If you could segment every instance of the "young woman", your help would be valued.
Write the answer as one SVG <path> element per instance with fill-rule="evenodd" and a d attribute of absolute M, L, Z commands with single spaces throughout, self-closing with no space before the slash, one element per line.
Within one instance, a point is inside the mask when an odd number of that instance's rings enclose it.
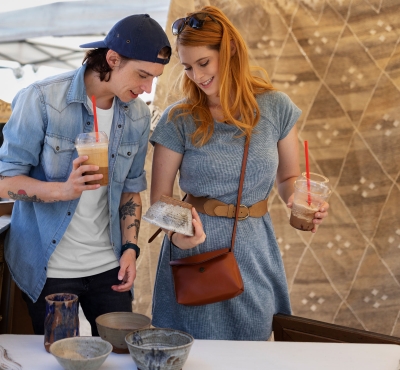
<path fill-rule="evenodd" d="M 295 124 L 301 112 L 285 94 L 275 90 L 267 79 L 249 66 L 247 48 L 239 32 L 217 7 L 208 6 L 174 22 L 172 29 L 176 39 L 176 49 L 183 68 L 182 85 L 183 99 L 166 109 L 151 138 L 154 149 L 151 195 L 151 202 L 156 202 L 162 194 L 171 196 L 175 177 L 179 169 L 181 189 L 188 194 L 187 201 L 196 206 L 193 212 L 195 236 L 189 237 L 171 232 L 164 240 L 159 262 L 153 300 L 153 326 L 170 327 L 185 331 L 200 339 L 251 340 L 267 340 L 271 334 L 272 317 L 277 312 L 291 314 L 289 296 L 284 269 L 267 206 L 267 199 L 276 181 L 280 195 L 290 208 L 293 195 L 293 184 L 299 173 L 298 142 Z M 234 220 L 228 206 L 236 203 L 245 140 L 250 140 L 250 145 L 241 203 L 251 211 L 249 216 L 239 221 L 234 252 L 239 265 L 244 283 L 244 293 L 232 299 L 204 306 L 183 306 L 176 302 L 170 266 L 170 237 L 173 245 L 171 260 L 230 246 Z M 228 217 L 205 214 L 204 203 L 210 199 L 221 201 Z M 314 223 L 318 226 L 327 215 L 327 203 L 315 215 Z M 257 215 L 253 217 L 255 208 Z"/>

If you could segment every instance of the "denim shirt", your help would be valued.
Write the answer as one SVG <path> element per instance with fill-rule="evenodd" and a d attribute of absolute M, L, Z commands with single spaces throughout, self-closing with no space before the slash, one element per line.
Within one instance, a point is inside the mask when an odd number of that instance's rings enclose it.
<path fill-rule="evenodd" d="M 84 83 L 85 64 L 79 69 L 49 78 L 31 85 L 18 93 L 12 103 L 12 115 L 3 129 L 4 142 L 0 150 L 0 175 L 5 176 L 25 175 L 46 182 L 66 182 L 72 170 L 72 161 L 78 157 L 74 144 L 76 136 L 80 133 L 94 130 L 93 115 L 86 102 L 86 89 Z M 5 245 L 5 257 L 12 276 L 19 287 L 35 302 L 41 293 L 46 280 L 48 260 L 66 231 L 80 198 L 69 201 L 61 201 L 50 203 L 23 201 L 16 201 L 13 209 L 10 228 L 6 236 Z M 150 128 L 150 113 L 146 104 L 139 98 L 126 103 L 116 98 L 109 147 L 109 179 L 108 192 L 110 240 L 118 261 L 121 253 L 121 236 L 119 210 L 121 194 L 132 192 L 137 193 L 145 190 L 147 186 L 144 165 Z"/>

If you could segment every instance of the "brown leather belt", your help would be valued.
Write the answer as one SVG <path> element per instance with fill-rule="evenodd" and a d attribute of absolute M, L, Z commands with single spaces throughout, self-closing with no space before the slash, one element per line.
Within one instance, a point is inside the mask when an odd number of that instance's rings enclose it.
<path fill-rule="evenodd" d="M 232 204 L 227 204 L 215 199 L 211 199 L 203 197 L 195 197 L 191 194 L 187 194 L 185 201 L 191 204 L 198 212 L 206 214 L 210 216 L 218 216 L 220 217 L 235 218 L 236 206 Z M 243 220 L 249 217 L 261 217 L 268 212 L 268 198 L 256 203 L 249 207 L 242 204 L 240 205 L 239 214 L 239 220 Z"/>

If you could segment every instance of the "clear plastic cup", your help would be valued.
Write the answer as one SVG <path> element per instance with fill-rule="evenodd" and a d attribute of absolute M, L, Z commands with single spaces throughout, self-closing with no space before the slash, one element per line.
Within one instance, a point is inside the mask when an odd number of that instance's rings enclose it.
<path fill-rule="evenodd" d="M 84 165 L 95 165 L 99 166 L 99 170 L 86 172 L 85 175 L 99 174 L 103 174 L 103 178 L 99 180 L 94 180 L 85 183 L 89 185 L 94 184 L 99 184 L 102 186 L 108 185 L 108 145 L 109 141 L 106 133 L 101 131 L 96 133 L 97 132 L 80 133 L 77 137 L 75 142 L 75 146 L 78 152 L 79 156 L 85 155 L 89 157 L 87 161 L 83 162 Z"/>
<path fill-rule="evenodd" d="M 296 180 L 294 186 L 294 197 L 291 212 L 290 225 L 295 228 L 304 231 L 311 231 L 314 227 L 313 220 L 315 214 L 320 208 L 323 203 L 328 200 L 332 192 L 329 183 L 329 179 L 322 175 L 314 173 L 310 173 L 309 186 L 306 174 L 304 171 Z"/>

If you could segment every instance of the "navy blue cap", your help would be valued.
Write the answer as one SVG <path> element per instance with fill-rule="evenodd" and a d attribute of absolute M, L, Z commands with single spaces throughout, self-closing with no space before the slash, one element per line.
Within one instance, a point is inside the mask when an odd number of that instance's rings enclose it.
<path fill-rule="evenodd" d="M 147 14 L 139 14 L 126 17 L 115 24 L 109 32 L 104 40 L 80 45 L 81 48 L 107 48 L 112 50 L 127 58 L 157 63 L 167 64 L 171 58 L 166 59 L 160 58 L 158 56 L 162 48 L 167 47 L 171 48 L 168 38 L 161 26 Z"/>

